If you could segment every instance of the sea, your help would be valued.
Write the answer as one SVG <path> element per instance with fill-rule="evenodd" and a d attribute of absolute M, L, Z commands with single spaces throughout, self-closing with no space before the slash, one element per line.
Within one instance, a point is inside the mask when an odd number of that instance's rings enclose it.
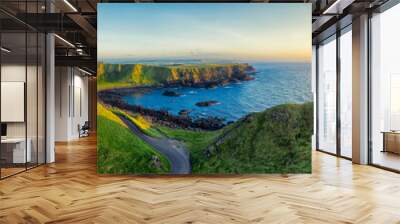
<path fill-rule="evenodd" d="M 123 98 L 127 103 L 134 105 L 140 105 L 146 108 L 161 110 L 165 110 L 177 116 L 181 110 L 190 110 L 189 116 L 194 117 L 206 117 L 210 116 L 224 118 L 226 122 L 235 121 L 249 113 L 262 111 L 277 105 L 289 103 L 302 103 L 312 101 L 311 82 L 311 63 L 289 62 L 255 62 L 250 64 L 255 68 L 257 72 L 254 76 L 254 80 L 230 84 L 213 88 L 193 88 L 189 87 L 169 88 L 158 88 L 145 93 L 128 95 Z M 196 103 L 210 100 L 219 102 L 217 104 L 206 107 L 202 107 L 196 106 Z M 181 94 L 179 97 L 163 96 L 164 90 L 172 90 Z"/>

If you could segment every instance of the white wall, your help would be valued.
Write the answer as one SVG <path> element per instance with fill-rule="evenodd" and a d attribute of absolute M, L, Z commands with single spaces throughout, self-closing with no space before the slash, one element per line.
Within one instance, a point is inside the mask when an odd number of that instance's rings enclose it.
<path fill-rule="evenodd" d="M 88 78 L 81 72 L 78 69 L 70 67 L 56 67 L 56 76 L 55 107 L 55 141 L 70 141 L 79 138 L 78 125 L 83 125 L 85 121 L 88 121 Z"/>
<path fill-rule="evenodd" d="M 1 65 L 1 75 L 2 81 L 18 81 L 25 82 L 25 74 L 26 74 L 25 70 L 26 68 L 24 63 L 24 65 L 12 64 Z M 32 67 L 28 67 L 28 69 L 33 69 Z"/>
<path fill-rule="evenodd" d="M 24 65 L 12 64 L 14 65 L 11 64 L 7 65 L 2 65 L 1 68 L 1 81 L 12 81 L 25 82 L 25 78 L 26 70 L 25 63 Z M 10 122 L 12 123 L 7 123 L 7 136 L 10 137 L 25 137 L 25 123 L 23 122 Z M 1 108 L 1 110 L 7 110 L 7 108 Z M 30 69 L 30 67 L 27 68 Z"/>
<path fill-rule="evenodd" d="M 15 64 L 3 64 L 1 67 L 1 82 L 24 82 L 26 85 L 26 108 L 25 105 L 21 108 L 21 113 L 26 113 L 26 120 L 19 122 L 5 122 L 7 125 L 7 137 L 12 138 L 24 138 L 25 134 L 29 140 L 31 150 L 32 162 L 36 162 L 37 157 L 39 159 L 38 163 L 44 163 L 44 155 L 45 141 L 44 137 L 45 133 L 44 127 L 45 123 L 44 116 L 44 81 L 43 79 L 44 75 L 41 71 L 41 67 L 19 64 L 13 63 Z M 6 107 L 0 109 L 4 112 L 5 111 L 13 113 L 13 111 L 6 111 L 13 108 Z M 21 94 L 24 94 L 24 90 L 21 90 Z M 2 97 L 8 97 L 3 95 Z"/>
<path fill-rule="evenodd" d="M 36 113 L 31 112 L 33 107 L 35 112 L 36 112 L 37 103 L 36 94 L 36 81 L 29 77 L 32 74 L 36 74 L 36 66 L 29 66 L 25 67 L 25 65 L 13 64 L 5 64 L 1 66 L 1 81 L 8 82 L 26 82 L 25 77 L 28 71 L 28 83 L 31 88 L 27 88 L 27 106 L 32 109 L 27 109 L 27 116 L 29 124 L 28 125 L 28 129 L 32 128 L 36 130 L 36 121 L 37 117 Z M 9 137 L 25 137 L 25 122 L 7 122 L 7 131 Z M 3 110 L 7 110 L 7 108 L 0 108 Z M 30 137 L 29 134 L 31 132 L 28 132 L 28 137 Z"/>
<path fill-rule="evenodd" d="M 5 108 L 1 110 L 1 122 L 25 122 L 24 116 L 25 106 L 25 82 L 7 82 L 1 81 L 1 108 Z M 36 108 L 36 104 L 35 106 L 34 108 Z"/>
<path fill-rule="evenodd" d="M 75 137 L 79 137 L 78 128 L 77 129 L 78 124 L 83 125 L 85 121 L 88 121 L 88 78 L 80 75 L 83 73 L 79 73 L 79 75 L 74 74 L 74 84 L 73 82 L 74 88 L 74 108 L 72 109 L 73 113 L 72 126 L 71 134 Z"/>
<path fill-rule="evenodd" d="M 66 67 L 56 67 L 55 72 L 55 141 L 68 141 L 69 126 L 68 122 L 69 112 L 69 102 L 68 104 L 69 99 L 68 92 L 69 94 L 70 77 L 68 74 L 70 70 Z"/>

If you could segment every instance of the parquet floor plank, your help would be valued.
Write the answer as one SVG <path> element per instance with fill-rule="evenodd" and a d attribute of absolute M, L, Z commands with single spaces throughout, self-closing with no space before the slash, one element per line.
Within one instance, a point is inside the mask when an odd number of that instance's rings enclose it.
<path fill-rule="evenodd" d="M 400 175 L 368 166 L 355 165 L 348 161 L 318 152 L 313 152 L 313 175 L 270 175 L 210 176 L 168 177 L 156 176 L 116 176 L 96 174 L 96 137 L 90 137 L 75 142 L 56 144 L 56 163 L 43 166 L 0 181 L 0 223 L 161 223 L 308 223 L 400 223 Z"/>

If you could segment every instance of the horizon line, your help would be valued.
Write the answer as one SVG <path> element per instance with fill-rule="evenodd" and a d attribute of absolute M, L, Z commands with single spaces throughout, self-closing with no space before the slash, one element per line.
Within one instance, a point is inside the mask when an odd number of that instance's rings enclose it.
<path fill-rule="evenodd" d="M 120 60 L 121 61 L 132 62 L 149 61 L 156 62 L 169 61 L 173 62 L 174 61 L 178 61 L 177 63 L 180 61 L 189 61 L 209 62 L 213 62 L 217 63 L 221 61 L 240 62 L 247 62 L 245 61 L 252 62 L 310 62 L 311 64 L 311 56 L 310 58 L 298 59 L 203 59 L 185 58 L 181 58 L 177 59 L 177 58 L 172 59 L 168 58 L 161 58 L 155 59 L 151 58 L 145 59 L 120 58 L 119 57 L 113 58 L 101 58 L 97 57 L 97 62 L 116 61 Z"/>

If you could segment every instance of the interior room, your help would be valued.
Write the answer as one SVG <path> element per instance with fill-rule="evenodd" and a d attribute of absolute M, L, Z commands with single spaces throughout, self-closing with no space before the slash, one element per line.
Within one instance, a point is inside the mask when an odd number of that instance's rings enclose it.
<path fill-rule="evenodd" d="M 15 24 L 16 31 L 2 32 L 1 37 L 2 50 L 1 55 L 1 129 L 2 133 L 1 154 L 1 178 L 6 177 L 35 167 L 45 162 L 45 78 L 44 70 L 45 62 L 45 36 L 34 29 L 25 27 L 21 24 Z M 3 13 L 3 19 L 8 18 Z"/>
<path fill-rule="evenodd" d="M 394 32 L 391 28 L 394 24 L 393 22 L 399 20 L 400 7 L 398 5 L 380 14 L 374 14 L 371 20 L 372 46 L 372 51 L 375 52 L 372 56 L 372 72 L 371 76 L 372 80 L 371 91 L 371 111 L 372 163 L 381 166 L 396 170 L 400 169 L 399 138 L 399 133 L 400 125 L 399 114 L 400 110 L 398 97 L 400 94 L 400 78 L 399 74 L 400 68 L 395 58 L 395 54 L 399 49 L 399 45 L 395 42 L 399 36 L 399 32 Z"/>
<path fill-rule="evenodd" d="M 400 3 L 396 0 L 312 0 L 224 1 L 237 16 L 226 19 L 230 12 L 220 8 L 219 1 L 109 0 L 1 0 L 0 5 L 0 115 L 1 133 L 0 156 L 0 223 L 323 223 L 400 223 L 400 66 L 398 59 L 400 33 L 397 28 L 400 21 Z M 265 27 L 259 26 L 260 21 L 249 22 L 239 14 L 250 3 L 251 7 L 265 4 L 291 8 L 297 4 L 309 7 L 310 13 L 307 17 L 309 31 L 303 34 L 311 40 L 307 49 L 311 55 L 307 59 L 310 66 L 302 70 L 291 70 L 299 61 L 281 65 L 284 69 L 276 70 L 276 61 L 267 57 L 252 64 L 238 59 L 240 66 L 229 60 L 216 74 L 232 74 L 246 66 L 242 76 L 216 83 L 197 83 L 205 69 L 211 78 L 214 64 L 225 63 L 220 54 L 204 51 L 205 46 L 220 50 L 228 45 L 233 51 L 243 45 L 259 55 L 269 55 L 268 47 L 298 49 L 292 45 L 301 37 L 284 30 L 296 23 L 284 20 L 291 16 L 279 12 L 280 20 L 270 19 Z M 308 108 L 299 107 L 304 100 L 287 107 L 299 109 L 296 113 L 277 105 L 260 109 L 256 107 L 268 100 L 283 96 L 293 96 L 284 87 L 301 92 L 303 84 L 311 90 L 307 94 Z M 198 111 L 219 113 L 228 103 L 222 97 L 239 98 L 240 105 L 248 105 L 249 110 L 233 106 L 231 110 L 246 111 L 222 125 L 219 120 L 204 116 L 196 123 L 189 119 Z M 181 108 L 178 102 L 204 91 L 215 92 L 212 99 L 207 98 Z M 126 57 L 110 60 L 105 53 L 112 41 L 120 52 L 128 51 Z M 267 44 L 251 39 L 260 34 L 271 36 L 271 28 L 283 37 Z M 175 171 L 172 165 L 184 157 L 187 169 L 200 172 Z M 268 78 L 262 91 L 253 87 L 264 75 Z M 113 4 L 117 10 L 103 17 L 100 11 Z M 300 169 L 289 169 L 295 162 L 288 157 L 301 158 Z M 156 83 L 165 70 L 170 75 L 164 83 Z M 174 157 L 169 150 L 162 151 L 167 146 L 177 149 L 180 157 Z M 187 10 L 175 11 L 169 18 L 168 10 L 187 6 Z M 171 47 L 189 46 L 191 50 L 173 51 Z M 209 8 L 210 13 L 191 13 L 203 7 Z M 151 57 L 154 52 L 161 54 L 162 63 Z M 141 49 L 154 49 L 148 54 L 140 57 Z M 254 98 L 243 97 L 242 93 L 256 93 Z M 269 15 L 252 13 L 260 20 Z M 233 145 L 243 137 L 247 136 L 245 143 Z M 231 131 L 239 125 L 245 127 L 239 132 Z M 168 120 L 157 119 L 153 114 L 165 116 Z M 278 121 L 272 127 L 267 117 Z M 119 30 L 132 34 L 123 34 L 111 35 Z M 255 126 L 258 130 L 254 136 L 249 136 Z M 211 55 L 220 61 L 207 61 Z M 289 147 L 274 147 L 282 142 Z M 168 54 L 174 54 L 173 60 L 168 61 Z M 146 151 L 151 146 L 160 151 Z M 264 166 L 274 168 L 269 174 Z M 288 79 L 277 79 L 276 73 Z M 293 43 L 280 43 L 290 38 Z M 141 153 L 135 154 L 130 152 L 143 149 Z M 188 61 L 182 52 L 191 56 Z M 133 92 L 134 86 L 142 91 Z M 226 139 L 231 140 L 226 148 Z"/>
<path fill-rule="evenodd" d="M 55 12 L 66 9 L 72 10 L 64 3 L 49 1 L 2 1 L 1 6 L 1 47 L 1 131 L 2 135 L 1 154 L 1 166 L 0 178 L 2 179 L 19 173 L 49 162 L 54 161 L 54 151 L 45 150 L 54 147 L 55 142 L 67 142 L 88 136 L 89 131 L 93 131 L 95 118 L 91 116 L 93 120 L 89 123 L 89 110 L 95 111 L 93 104 L 89 104 L 89 88 L 92 92 L 92 100 L 95 99 L 95 78 L 88 62 L 68 63 L 69 58 L 65 58 L 64 55 L 71 56 L 87 57 L 90 48 L 79 41 L 79 33 L 68 34 L 76 37 L 77 47 L 56 33 L 52 38 L 53 45 L 49 46 L 49 40 L 45 33 L 56 28 L 26 24 L 27 20 L 37 24 L 44 20 L 40 18 L 32 19 L 27 15 L 43 15 L 51 9 Z M 59 75 L 54 76 L 53 86 L 48 84 L 50 71 Z M 48 97 L 48 90 L 51 86 L 54 90 L 53 95 Z M 50 122 L 55 126 L 51 131 L 46 128 Z M 56 55 L 61 58 L 56 61 L 48 59 Z M 53 105 L 51 113 L 48 111 L 49 105 Z M 48 133 L 53 133 L 50 142 Z M 54 115 L 54 120 L 48 120 Z"/>

